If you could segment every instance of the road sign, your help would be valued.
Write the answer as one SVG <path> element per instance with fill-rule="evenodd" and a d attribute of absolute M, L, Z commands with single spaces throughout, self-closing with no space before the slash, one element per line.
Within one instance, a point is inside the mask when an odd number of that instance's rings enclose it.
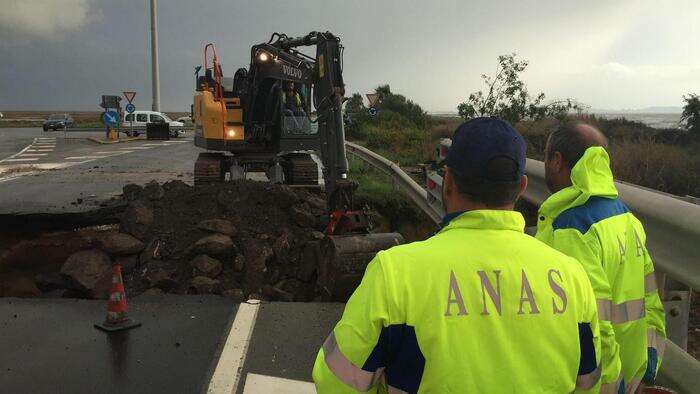
<path fill-rule="evenodd" d="M 366 94 L 366 96 L 369 102 L 370 107 L 375 107 L 376 103 L 377 103 L 379 98 L 379 94 L 375 93 L 369 93 L 371 94 Z"/>
<path fill-rule="evenodd" d="M 117 125 L 119 121 L 119 114 L 117 110 L 115 109 L 108 109 L 103 113 L 102 118 L 102 120 L 105 125 L 111 127 L 113 127 Z"/>
<path fill-rule="evenodd" d="M 105 109 L 114 108 L 120 108 L 120 104 L 119 104 L 122 99 L 120 96 L 116 96 L 104 95 L 102 97 L 102 101 L 100 105 L 101 107 Z"/>
<path fill-rule="evenodd" d="M 376 116 L 378 112 L 377 108 L 373 107 L 370 107 L 368 110 L 368 114 L 371 116 Z"/>
<path fill-rule="evenodd" d="M 124 91 L 123 94 L 127 101 L 131 104 L 135 96 L 136 92 L 130 91 Z"/>
<path fill-rule="evenodd" d="M 130 103 L 125 106 L 125 108 L 126 112 L 130 114 L 134 112 L 135 110 L 135 106 L 132 104 Z"/>

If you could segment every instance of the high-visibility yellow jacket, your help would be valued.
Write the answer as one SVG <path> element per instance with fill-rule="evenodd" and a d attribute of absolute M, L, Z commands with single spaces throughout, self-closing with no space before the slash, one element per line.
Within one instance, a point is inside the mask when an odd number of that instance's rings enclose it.
<path fill-rule="evenodd" d="M 634 391 L 642 378 L 649 383 L 653 383 L 663 354 L 665 339 L 665 322 L 664 311 L 657 291 L 653 264 L 646 247 L 646 236 L 642 225 L 619 199 L 610 167 L 608 153 L 601 147 L 590 147 L 573 167 L 571 173 L 572 186 L 551 195 L 540 207 L 536 237 L 549 245 L 578 260 L 587 272 L 597 298 L 602 346 L 602 391 L 617 392 L 616 385 L 623 384 L 627 392 Z M 617 383 L 623 376 L 625 381 Z"/>
<path fill-rule="evenodd" d="M 361 391 L 384 392 L 563 393 L 572 392 L 576 387 L 588 389 L 596 386 L 600 375 L 597 357 L 600 349 L 594 293 L 584 271 L 579 263 L 523 233 L 524 221 L 519 212 L 496 210 L 476 210 L 463 213 L 428 240 L 398 246 L 379 253 L 368 265 L 362 281 L 347 303 L 343 315 L 317 355 L 312 375 L 319 393 L 341 393 Z"/>

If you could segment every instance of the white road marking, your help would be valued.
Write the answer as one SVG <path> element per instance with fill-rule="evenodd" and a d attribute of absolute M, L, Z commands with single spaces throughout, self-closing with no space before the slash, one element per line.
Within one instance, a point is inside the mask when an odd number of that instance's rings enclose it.
<path fill-rule="evenodd" d="M 240 304 L 233 323 L 220 356 L 211 380 L 208 387 L 207 394 L 213 394 L 234 393 L 240 381 L 241 370 L 244 363 L 248 347 L 254 327 L 259 307 L 259 301 L 250 299 L 247 303 Z"/>
<path fill-rule="evenodd" d="M 7 161 L 23 153 L 32 147 L 30 146 L 32 145 L 28 145 L 20 151 L 2 160 L 0 160 L 0 163 L 6 161 Z"/>
<path fill-rule="evenodd" d="M 167 146 L 171 144 L 167 143 L 159 143 L 155 144 L 151 143 L 152 144 L 143 144 L 143 146 Z"/>
<path fill-rule="evenodd" d="M 273 393 L 278 394 L 309 394 L 316 393 L 314 383 L 256 374 L 252 373 L 247 373 L 246 378 L 245 385 L 243 389 L 243 394 Z"/>
<path fill-rule="evenodd" d="M 25 172 L 13 174 L 6 177 L 0 177 L 0 183 L 1 183 L 13 180 L 21 177 L 27 175 L 33 174 L 36 173 L 32 171 L 30 172 Z"/>
<path fill-rule="evenodd" d="M 128 150 L 133 149 L 142 150 L 151 149 L 154 147 L 150 146 L 133 146 L 135 147 L 125 148 L 118 148 L 121 150 Z"/>
<path fill-rule="evenodd" d="M 87 156 L 77 156 L 65 157 L 64 160 L 88 160 L 104 158 L 108 157 L 110 156 L 103 156 L 89 155 Z"/>
<path fill-rule="evenodd" d="M 41 159 L 37 157 L 38 158 L 12 158 L 3 160 L 3 162 L 12 162 L 29 161 L 33 161 Z"/>
<path fill-rule="evenodd" d="M 49 154 L 45 153 L 24 153 L 19 157 L 36 156 L 46 156 Z"/>
<path fill-rule="evenodd" d="M 53 150 L 51 149 L 28 149 L 27 152 L 53 152 Z"/>

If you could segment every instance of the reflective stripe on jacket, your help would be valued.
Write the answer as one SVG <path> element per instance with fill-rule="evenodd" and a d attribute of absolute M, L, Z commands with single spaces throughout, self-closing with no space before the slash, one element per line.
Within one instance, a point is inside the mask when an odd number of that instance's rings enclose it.
<path fill-rule="evenodd" d="M 627 392 L 634 391 L 642 378 L 652 384 L 663 354 L 665 339 L 665 324 L 663 308 L 657 291 L 653 264 L 646 248 L 646 235 L 642 225 L 619 199 L 610 168 L 608 153 L 601 147 L 590 147 L 573 167 L 571 173 L 572 186 L 551 195 L 541 206 L 538 215 L 537 238 L 579 261 L 587 272 L 597 298 L 602 346 L 602 392 L 616 392 L 622 376 Z"/>
<path fill-rule="evenodd" d="M 367 267 L 362 281 L 349 300 L 342 316 L 317 355 L 312 375 L 319 393 L 338 393 L 362 391 L 415 392 L 562 393 L 595 388 L 600 376 L 599 360 L 600 344 L 594 293 L 584 271 L 579 263 L 523 233 L 524 221 L 520 213 L 510 211 L 479 210 L 461 213 L 429 240 L 398 246 L 379 253 Z"/>

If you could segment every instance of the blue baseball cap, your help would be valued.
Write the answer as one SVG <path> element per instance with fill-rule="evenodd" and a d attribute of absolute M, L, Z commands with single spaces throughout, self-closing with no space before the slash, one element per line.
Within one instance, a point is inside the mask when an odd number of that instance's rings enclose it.
<path fill-rule="evenodd" d="M 526 156 L 526 144 L 522 136 L 508 123 L 496 117 L 479 117 L 461 124 L 455 131 L 452 138 L 452 144 L 443 163 L 459 175 L 467 175 L 494 182 L 507 182 L 518 181 L 525 172 Z"/>

